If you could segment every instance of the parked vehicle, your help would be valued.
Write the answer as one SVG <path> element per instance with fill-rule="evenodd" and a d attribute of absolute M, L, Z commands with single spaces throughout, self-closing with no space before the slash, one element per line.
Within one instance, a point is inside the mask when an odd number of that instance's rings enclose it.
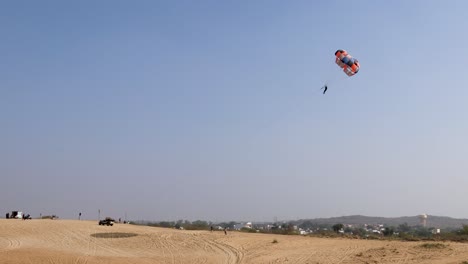
<path fill-rule="evenodd" d="M 100 220 L 99 223 L 99 225 L 102 225 L 113 226 L 114 222 L 115 222 L 115 220 L 109 217 L 107 217 L 103 220 Z"/>
<path fill-rule="evenodd" d="M 10 215 L 10 218 L 22 219 L 23 217 L 23 213 L 19 211 L 12 211 Z"/>

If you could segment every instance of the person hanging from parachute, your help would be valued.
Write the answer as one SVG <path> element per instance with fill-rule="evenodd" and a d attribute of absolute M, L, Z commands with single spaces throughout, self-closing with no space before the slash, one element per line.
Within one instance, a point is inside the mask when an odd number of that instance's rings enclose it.
<path fill-rule="evenodd" d="M 328 88 L 326 83 L 321 89 L 324 89 L 323 94 L 325 94 Z"/>
<path fill-rule="evenodd" d="M 346 50 L 337 50 L 335 53 L 335 62 L 339 67 L 343 69 L 343 72 L 350 77 L 353 76 L 359 72 L 360 66 L 359 61 L 348 54 Z M 323 94 L 325 94 L 328 88 L 328 84 L 326 84 L 320 89 L 324 89 Z"/>

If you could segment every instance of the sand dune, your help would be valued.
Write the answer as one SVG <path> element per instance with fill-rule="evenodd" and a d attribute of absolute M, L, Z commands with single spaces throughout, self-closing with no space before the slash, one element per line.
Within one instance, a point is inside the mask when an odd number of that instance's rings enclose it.
<path fill-rule="evenodd" d="M 52 220 L 31 220 L 27 221 L 1 219 L 0 224 L 0 264 L 13 263 L 57 264 L 152 263 L 191 263 L 195 264 L 210 263 L 216 264 L 253 263 L 395 263 L 447 263 L 460 264 L 468 260 L 468 245 L 460 243 L 443 243 L 447 247 L 440 249 L 426 249 L 420 246 L 424 242 L 371 241 L 365 240 L 336 239 L 229 232 L 227 236 L 222 232 L 196 231 L 188 231 L 118 224 L 111 227 L 98 225 L 96 221 Z M 271 243 L 275 238 L 279 243 Z"/>

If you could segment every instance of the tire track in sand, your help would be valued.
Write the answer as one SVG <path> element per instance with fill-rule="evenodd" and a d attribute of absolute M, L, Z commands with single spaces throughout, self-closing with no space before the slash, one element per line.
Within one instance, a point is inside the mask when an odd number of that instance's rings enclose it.
<path fill-rule="evenodd" d="M 245 255 L 243 251 L 236 248 L 228 244 L 223 241 L 225 239 L 212 240 L 212 239 L 201 236 L 200 239 L 206 244 L 215 249 L 219 250 L 226 256 L 226 260 L 222 263 L 229 264 L 237 264 L 242 263 L 244 256 Z"/>
<path fill-rule="evenodd" d="M 6 246 L 5 248 L 0 248 L 0 252 L 4 252 L 14 250 L 20 248 L 22 244 L 20 240 L 8 238 L 4 238 L 4 239 Z"/>

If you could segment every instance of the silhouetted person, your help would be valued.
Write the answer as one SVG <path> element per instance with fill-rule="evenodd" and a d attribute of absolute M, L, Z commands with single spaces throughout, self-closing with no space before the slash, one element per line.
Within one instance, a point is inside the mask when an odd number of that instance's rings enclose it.
<path fill-rule="evenodd" d="M 224 228 L 224 232 L 226 236 L 227 234 L 227 228 Z"/>
<path fill-rule="evenodd" d="M 324 89 L 323 94 L 325 94 L 328 88 L 327 85 L 323 86 L 322 89 Z"/>

